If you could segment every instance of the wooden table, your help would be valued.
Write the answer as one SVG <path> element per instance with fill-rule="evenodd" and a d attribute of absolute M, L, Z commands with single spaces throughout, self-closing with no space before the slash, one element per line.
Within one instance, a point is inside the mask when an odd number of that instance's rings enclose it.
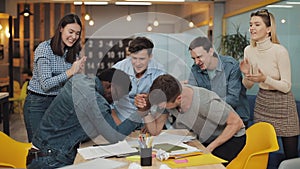
<path fill-rule="evenodd" d="M 9 125 L 9 102 L 8 97 L 9 99 L 9 93 L 7 92 L 0 92 L 0 115 L 3 114 L 3 132 L 7 134 L 8 135 L 10 134 Z"/>
<path fill-rule="evenodd" d="M 214 164 L 212 165 L 206 165 L 191 167 L 184 167 L 187 169 L 227 169 L 221 164 Z M 102 137 L 98 137 L 100 138 L 94 139 L 94 142 L 92 141 L 87 142 L 80 145 L 80 148 L 90 146 L 96 143 L 97 144 L 104 144 L 108 142 Z M 208 151 L 198 140 L 194 140 L 187 143 L 188 145 L 196 147 L 201 150 L 205 153 L 208 153 Z M 184 129 L 178 129 L 174 130 L 165 130 L 166 132 L 174 134 L 182 135 L 186 135 L 190 134 L 189 131 L 188 131 Z M 152 166 L 148 167 L 143 167 L 141 168 L 150 169 L 157 169 L 163 163 L 158 160 L 153 158 L 152 162 Z M 128 167 L 131 162 L 127 160 L 124 158 L 108 158 L 112 160 L 120 161 L 128 163 L 129 164 L 125 166 L 120 169 L 128 169 Z M 74 164 L 76 164 L 87 161 L 79 154 L 78 152 L 74 161 Z M 133 132 L 127 139 L 137 138 L 139 131 L 135 131 L 137 132 Z"/>

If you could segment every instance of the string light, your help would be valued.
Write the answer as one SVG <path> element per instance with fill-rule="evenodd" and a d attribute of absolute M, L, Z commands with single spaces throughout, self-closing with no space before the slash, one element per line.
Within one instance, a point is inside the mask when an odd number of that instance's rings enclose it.
<path fill-rule="evenodd" d="M 157 27 L 158 25 L 159 27 L 159 23 L 157 19 L 157 5 L 155 5 L 155 19 L 153 23 L 153 26 Z"/>
<path fill-rule="evenodd" d="M 152 27 L 150 23 L 147 27 L 147 31 L 150 32 L 151 32 L 153 28 Z"/>
<path fill-rule="evenodd" d="M 192 27 L 190 28 L 194 27 L 194 24 L 191 20 L 189 23 L 189 27 Z"/>
<path fill-rule="evenodd" d="M 85 20 L 87 21 L 91 19 L 90 15 L 87 13 L 86 13 L 84 17 Z"/>
<path fill-rule="evenodd" d="M 130 22 L 132 19 L 130 15 L 129 14 L 126 18 L 126 20 Z"/>
<path fill-rule="evenodd" d="M 92 19 L 89 20 L 89 25 L 92 26 L 94 25 L 94 20 Z"/>
<path fill-rule="evenodd" d="M 128 14 L 126 18 L 126 19 L 129 23 L 132 19 L 130 15 L 130 7 L 128 5 Z"/>

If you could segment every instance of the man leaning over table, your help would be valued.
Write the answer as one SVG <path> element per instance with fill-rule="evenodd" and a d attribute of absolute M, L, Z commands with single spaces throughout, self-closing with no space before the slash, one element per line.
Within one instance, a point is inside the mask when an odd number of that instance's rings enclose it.
<path fill-rule="evenodd" d="M 43 117 L 38 130 L 35 133 L 32 141 L 33 147 L 30 151 L 27 159 L 29 164 L 31 157 L 32 161 L 28 166 L 29 169 L 39 168 L 55 168 L 73 164 L 74 159 L 75 157 L 80 143 L 86 141 L 90 138 L 94 138 L 101 134 L 106 140 L 112 143 L 122 140 L 134 130 L 138 124 L 131 121 L 136 121 L 140 118 L 137 114 L 133 114 L 128 120 L 126 120 L 117 126 L 111 116 L 110 104 L 113 99 L 116 100 L 125 95 L 131 90 L 131 83 L 127 74 L 119 70 L 113 68 L 106 70 L 96 77 L 91 77 L 81 74 L 76 75 L 73 77 L 66 83 L 61 92 L 53 101 Z"/>
<path fill-rule="evenodd" d="M 227 165 L 230 161 L 236 157 L 238 153 L 242 150 L 246 142 L 245 127 L 242 120 L 234 110 L 215 93 L 204 88 L 188 85 L 181 85 L 179 81 L 169 74 L 158 76 L 151 86 L 149 97 L 144 94 L 140 94 L 135 97 L 135 105 L 139 108 L 150 107 L 147 103 L 145 98 L 148 97 L 150 104 L 152 105 L 150 110 L 143 112 L 138 112 L 143 118 L 148 131 L 153 135 L 158 135 L 161 131 L 169 113 L 175 116 L 176 120 L 173 124 L 173 128 L 183 128 L 191 130 L 196 134 L 200 142 L 213 154 L 228 161 Z M 153 104 L 157 106 L 156 111 L 153 111 Z"/>

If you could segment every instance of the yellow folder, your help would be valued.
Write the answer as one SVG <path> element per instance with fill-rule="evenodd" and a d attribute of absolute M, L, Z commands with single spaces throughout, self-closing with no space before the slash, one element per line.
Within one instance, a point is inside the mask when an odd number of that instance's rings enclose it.
<path fill-rule="evenodd" d="M 213 155 L 214 154 L 208 153 L 210 154 L 206 154 L 194 156 L 178 159 L 180 160 L 174 159 L 169 159 L 165 161 L 161 161 L 164 163 L 168 165 L 169 167 L 174 168 L 186 167 L 193 166 L 207 165 L 212 164 L 218 164 L 227 162 L 227 161 Z"/>

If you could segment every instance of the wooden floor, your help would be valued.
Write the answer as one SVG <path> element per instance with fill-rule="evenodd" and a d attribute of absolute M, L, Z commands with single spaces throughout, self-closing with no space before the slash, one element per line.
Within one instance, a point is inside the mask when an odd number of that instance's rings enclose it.
<path fill-rule="evenodd" d="M 10 116 L 10 137 L 11 137 L 16 140 L 22 142 L 28 142 L 26 129 L 25 127 L 23 114 L 17 113 L 12 113 Z M 3 131 L 3 121 L 0 125 L 0 131 Z"/>

